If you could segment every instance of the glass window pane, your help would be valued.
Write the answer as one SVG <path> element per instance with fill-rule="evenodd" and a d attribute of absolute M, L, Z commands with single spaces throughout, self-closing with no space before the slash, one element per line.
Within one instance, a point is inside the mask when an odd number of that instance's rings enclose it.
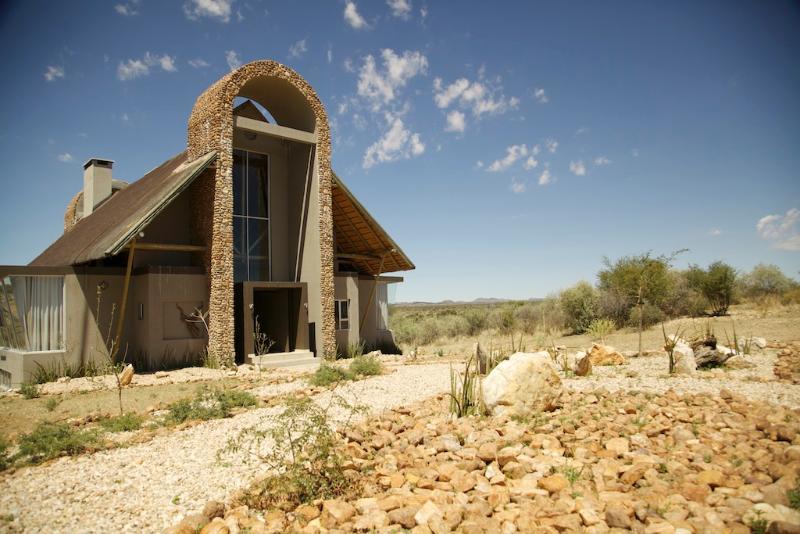
<path fill-rule="evenodd" d="M 246 192 L 245 185 L 246 161 L 246 152 L 239 150 L 233 150 L 233 213 L 237 215 L 245 215 L 244 211 L 245 207 Z"/>
<path fill-rule="evenodd" d="M 347 301 L 342 301 L 341 303 L 342 307 L 342 311 L 341 315 L 343 319 L 348 319 L 349 317 L 349 302 Z"/>
<path fill-rule="evenodd" d="M 239 282 L 248 280 L 246 255 L 247 251 L 247 241 L 246 224 L 247 218 L 233 216 L 234 262 L 234 282 Z"/>
<path fill-rule="evenodd" d="M 336 301 L 335 304 L 335 320 L 336 328 L 339 329 L 340 327 L 340 307 L 341 301 Z"/>
<path fill-rule="evenodd" d="M 248 223 L 248 247 L 249 269 L 249 280 L 269 281 L 269 273 L 269 221 L 258 219 L 247 219 Z"/>
<path fill-rule="evenodd" d="M 248 153 L 248 216 L 253 217 L 257 217 L 268 218 L 268 189 L 267 176 L 268 168 L 266 155 L 252 153 Z"/>

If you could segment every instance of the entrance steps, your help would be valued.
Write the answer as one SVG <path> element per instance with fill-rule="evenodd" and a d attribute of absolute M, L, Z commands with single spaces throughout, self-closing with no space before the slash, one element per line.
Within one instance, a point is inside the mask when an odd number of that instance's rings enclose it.
<path fill-rule="evenodd" d="M 290 368 L 293 370 L 314 370 L 320 366 L 320 358 L 316 358 L 312 352 L 307 350 L 296 350 L 291 352 L 273 353 L 258 356 L 252 355 L 248 355 L 245 362 L 254 365 L 258 365 L 264 368 Z"/>

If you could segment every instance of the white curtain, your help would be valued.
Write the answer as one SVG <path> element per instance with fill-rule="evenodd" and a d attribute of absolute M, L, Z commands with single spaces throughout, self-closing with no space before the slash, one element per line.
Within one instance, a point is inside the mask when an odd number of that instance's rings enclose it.
<path fill-rule="evenodd" d="M 64 326 L 63 301 L 63 276 L 11 276 L 17 308 L 26 338 L 28 351 L 38 351 L 59 350 L 63 348 L 63 330 Z"/>
<path fill-rule="evenodd" d="M 377 307 L 377 330 L 388 330 L 388 295 L 387 284 L 383 283 L 379 283 L 376 291 Z"/>

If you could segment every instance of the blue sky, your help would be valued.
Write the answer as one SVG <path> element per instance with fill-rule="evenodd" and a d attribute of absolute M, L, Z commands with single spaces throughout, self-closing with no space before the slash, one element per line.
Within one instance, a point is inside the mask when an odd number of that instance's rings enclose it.
<path fill-rule="evenodd" d="M 0 154 L 5 165 L 0 177 L 0 264 L 26 264 L 62 232 L 64 207 L 82 184 L 81 163 L 92 155 L 114 159 L 116 177 L 132 181 L 185 147 L 186 123 L 196 96 L 233 66 L 257 59 L 274 59 L 292 66 L 316 88 L 332 119 L 334 168 L 418 266 L 393 297 L 399 301 L 543 296 L 582 279 L 593 281 L 604 256 L 691 249 L 677 262 L 706 264 L 720 258 L 745 271 L 760 262 L 775 263 L 796 279 L 800 270 L 800 44 L 800 6 L 795 2 L 448 2 L 397 0 L 295 2 L 243 0 L 4 2 L 0 8 L 0 72 Z"/>

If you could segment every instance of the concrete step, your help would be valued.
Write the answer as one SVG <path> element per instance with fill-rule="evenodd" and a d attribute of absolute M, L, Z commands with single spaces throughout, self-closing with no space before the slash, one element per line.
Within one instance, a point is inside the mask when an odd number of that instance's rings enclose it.
<path fill-rule="evenodd" d="M 313 353 L 307 350 L 296 350 L 298 351 L 279 353 L 271 353 L 267 355 L 259 355 L 261 356 L 249 355 L 246 360 L 248 364 L 259 365 L 263 368 L 292 368 L 293 370 L 302 369 L 315 370 L 320 364 L 320 358 L 315 358 Z"/>

